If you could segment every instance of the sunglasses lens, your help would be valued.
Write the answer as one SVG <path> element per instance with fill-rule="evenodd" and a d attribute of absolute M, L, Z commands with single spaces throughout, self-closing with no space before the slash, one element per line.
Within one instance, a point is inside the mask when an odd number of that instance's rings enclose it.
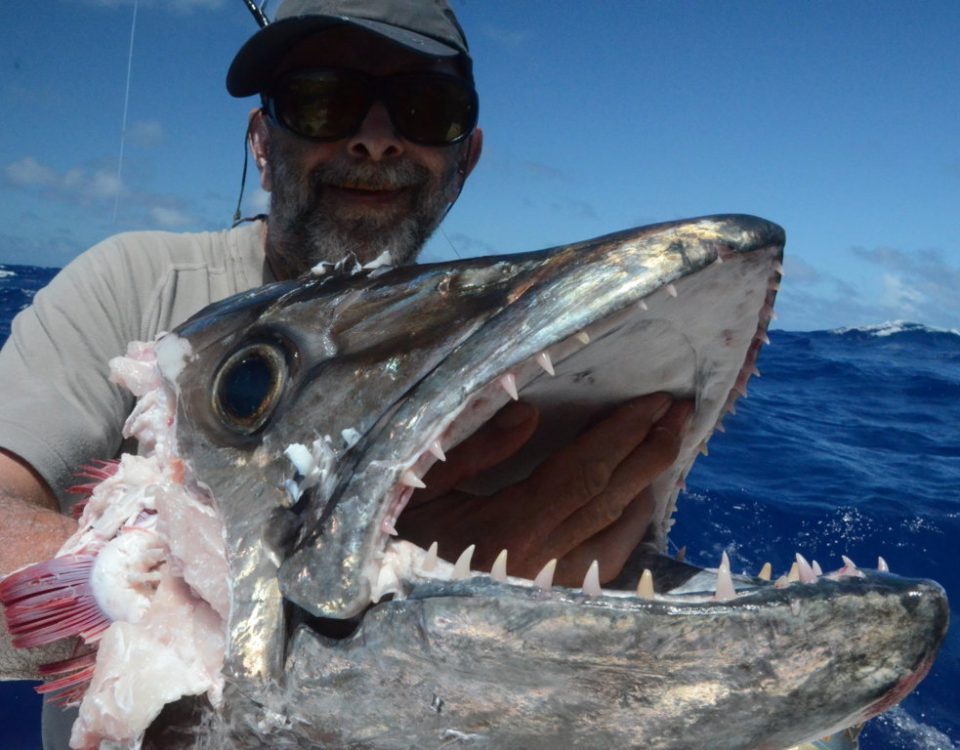
<path fill-rule="evenodd" d="M 336 140 L 356 133 L 373 102 L 382 99 L 398 132 L 406 139 L 422 145 L 441 146 L 456 143 L 469 135 L 476 125 L 478 105 L 475 91 L 469 84 L 456 76 L 437 73 L 416 73 L 377 78 L 353 71 L 320 69 L 298 72 L 282 80 L 269 96 L 271 113 L 286 128 L 303 137 L 318 140 Z"/>
<path fill-rule="evenodd" d="M 391 116 L 398 131 L 409 140 L 425 145 L 446 145 L 458 142 L 470 134 L 476 125 L 477 117 L 477 97 L 471 86 L 454 76 L 423 74 L 424 75 L 397 76 L 391 82 L 388 104 Z"/>
<path fill-rule="evenodd" d="M 286 79 L 273 96 L 275 114 L 282 124 L 295 133 L 304 137 L 319 140 L 334 140 L 345 137 L 356 131 L 370 106 L 370 99 L 363 81 L 339 71 L 312 71 L 308 74 L 296 75 Z"/>

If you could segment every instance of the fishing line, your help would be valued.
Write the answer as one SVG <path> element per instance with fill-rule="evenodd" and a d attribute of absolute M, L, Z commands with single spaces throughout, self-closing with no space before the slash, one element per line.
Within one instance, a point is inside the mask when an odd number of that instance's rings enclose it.
<path fill-rule="evenodd" d="M 116 181 L 116 190 L 112 222 L 116 224 L 122 182 L 121 182 L 128 112 L 134 43 L 138 6 L 138 0 L 134 2 L 130 37 L 125 94 L 122 118 L 120 143 Z"/>

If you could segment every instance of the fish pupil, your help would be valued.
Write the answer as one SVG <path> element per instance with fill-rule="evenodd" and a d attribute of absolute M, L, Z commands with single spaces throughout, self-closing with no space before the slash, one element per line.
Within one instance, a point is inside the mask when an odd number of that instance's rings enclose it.
<path fill-rule="evenodd" d="M 232 416 L 241 420 L 247 420 L 257 417 L 269 402 L 275 387 L 276 374 L 272 363 L 258 352 L 252 352 L 235 362 L 223 376 L 220 386 L 220 398 L 223 409 Z"/>

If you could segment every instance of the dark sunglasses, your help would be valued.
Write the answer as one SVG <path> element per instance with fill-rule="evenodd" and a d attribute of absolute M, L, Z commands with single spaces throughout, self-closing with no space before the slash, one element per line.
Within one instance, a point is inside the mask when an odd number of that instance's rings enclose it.
<path fill-rule="evenodd" d="M 429 146 L 447 146 L 464 140 L 476 128 L 478 113 L 478 97 L 472 85 L 459 76 L 436 72 L 411 72 L 379 77 L 358 71 L 333 68 L 296 70 L 280 78 L 262 95 L 264 110 L 273 121 L 297 135 L 311 140 L 332 141 L 351 136 L 357 132 L 374 102 L 383 101 L 397 132 L 412 143 Z"/>

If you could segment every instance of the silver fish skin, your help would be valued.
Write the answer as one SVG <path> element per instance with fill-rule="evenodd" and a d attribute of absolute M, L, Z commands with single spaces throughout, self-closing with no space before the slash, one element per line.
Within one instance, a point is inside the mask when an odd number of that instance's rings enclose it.
<path fill-rule="evenodd" d="M 860 723 L 901 700 L 928 671 L 947 628 L 947 599 L 937 583 L 850 569 L 793 584 L 733 575 L 734 596 L 721 595 L 716 573 L 669 560 L 663 554 L 682 482 L 700 450 L 745 390 L 766 333 L 782 271 L 783 229 L 753 216 L 726 215 L 655 225 L 541 252 L 276 283 L 210 307 L 173 332 L 193 354 L 166 374 L 177 391 L 177 446 L 195 482 L 208 489 L 223 520 L 232 593 L 227 635 L 224 708 L 207 714 L 183 746 L 253 748 L 551 748 L 562 747 L 779 749 Z M 410 478 L 426 474 L 435 440 L 446 450 L 464 439 L 509 400 L 504 375 L 541 411 L 541 430 L 522 453 L 476 490 L 489 491 L 522 477 L 604 410 L 654 390 L 694 399 L 697 406 L 677 461 L 655 484 L 656 510 L 646 536 L 619 580 L 602 591 L 540 586 L 520 579 L 494 580 L 486 570 L 457 576 L 449 560 L 432 563 L 424 550 L 390 534 L 412 492 Z M 169 715 L 148 736 L 144 747 L 174 747 Z M 652 598 L 635 593 L 642 569 L 652 569 L 657 593 Z M 291 444 L 308 453 L 310 470 L 290 461 Z M 555 375 L 542 365 L 546 351 Z"/>

